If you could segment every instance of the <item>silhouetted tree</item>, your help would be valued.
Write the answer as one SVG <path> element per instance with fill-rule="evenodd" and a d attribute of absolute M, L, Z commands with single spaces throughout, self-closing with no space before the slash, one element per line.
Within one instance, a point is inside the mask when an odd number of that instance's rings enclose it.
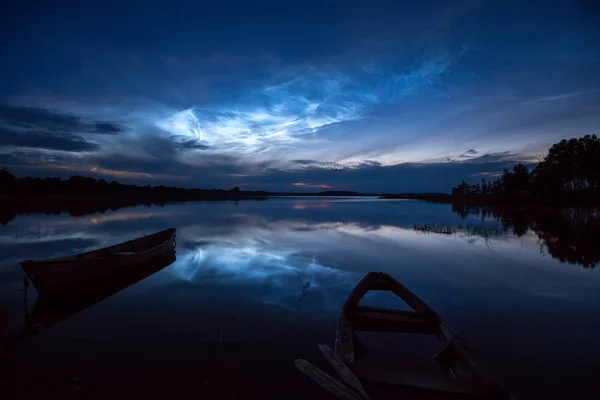
<path fill-rule="evenodd" d="M 15 188 L 16 178 L 13 174 L 8 171 L 4 166 L 0 171 L 0 194 L 5 194 L 13 192 Z"/>
<path fill-rule="evenodd" d="M 482 177 L 481 182 L 481 193 L 483 194 L 487 194 L 489 189 L 488 184 L 485 179 L 485 178 Z"/>
<path fill-rule="evenodd" d="M 463 180 L 458 187 L 453 188 L 453 194 L 459 195 L 472 194 L 511 194 L 521 192 L 532 192 L 538 194 L 555 194 L 559 192 L 565 192 L 600 189 L 600 139 L 595 135 L 587 135 L 582 138 L 563 140 L 555 144 L 549 149 L 548 153 L 540 163 L 530 172 L 527 166 L 520 163 L 515 165 L 511 170 L 506 167 L 499 179 L 488 184 L 482 179 L 481 185 L 477 184 L 469 186 Z"/>
<path fill-rule="evenodd" d="M 463 180 L 458 186 L 452 189 L 453 194 L 460 195 L 468 194 L 470 186 Z"/>
<path fill-rule="evenodd" d="M 525 191 L 529 189 L 529 169 L 524 165 L 519 163 L 513 167 L 513 185 L 512 191 Z"/>
<path fill-rule="evenodd" d="M 76 175 L 66 179 L 56 178 L 39 178 L 27 177 L 17 178 L 4 167 L 0 171 L 0 194 L 26 194 L 30 195 L 37 194 L 86 194 L 90 195 L 111 194 L 145 196 L 191 196 L 198 198 L 215 199 L 235 199 L 245 196 L 251 196 L 255 198 L 266 195 L 266 192 L 242 192 L 238 186 L 230 190 L 212 189 L 186 189 L 162 185 L 156 186 L 141 186 L 124 184 L 114 181 L 109 183 L 104 179 L 98 179 Z"/>
<path fill-rule="evenodd" d="M 553 145 L 544 159 L 539 164 L 534 171 L 532 184 L 538 190 L 546 192 L 552 192 L 560 190 L 569 190 L 592 189 L 600 188 L 600 139 L 595 135 L 587 135 L 581 138 L 565 140 Z"/>

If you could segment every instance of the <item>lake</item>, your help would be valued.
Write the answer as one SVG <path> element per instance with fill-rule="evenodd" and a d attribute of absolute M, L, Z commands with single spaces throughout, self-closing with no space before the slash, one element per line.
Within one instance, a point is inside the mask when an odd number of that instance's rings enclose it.
<path fill-rule="evenodd" d="M 301 357 L 326 370 L 326 364 L 316 345 L 323 342 L 333 347 L 338 314 L 350 291 L 367 271 L 389 272 L 441 314 L 519 398 L 598 398 L 600 366 L 600 280 L 598 210 L 588 212 L 467 209 L 419 201 L 366 198 L 288 197 L 261 201 L 181 203 L 150 207 L 138 206 L 75 217 L 67 214 L 17 216 L 0 229 L 0 327 L 3 335 L 15 335 L 23 329 L 37 297 L 32 287 L 24 294 L 20 260 L 54 257 L 102 247 L 170 227 L 177 228 L 176 262 L 115 294 L 9 346 L 0 356 L 0 398 L 47 398 L 61 395 L 67 398 L 307 398 L 334 398 L 294 368 L 293 361 Z M 434 234 L 435 227 L 454 227 L 451 234 Z M 392 301 L 383 296 L 370 299 L 379 305 Z M 425 225 L 434 229 L 414 230 Z"/>

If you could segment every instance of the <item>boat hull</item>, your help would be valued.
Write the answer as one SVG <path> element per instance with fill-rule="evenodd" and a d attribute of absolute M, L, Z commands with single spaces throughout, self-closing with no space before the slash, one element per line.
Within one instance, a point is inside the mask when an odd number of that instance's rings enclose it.
<path fill-rule="evenodd" d="M 502 400 L 515 400 L 512 395 L 490 370 L 479 361 L 473 351 L 468 348 L 459 336 L 438 314 L 416 295 L 389 275 L 378 272 L 371 272 L 364 277 L 350 294 L 342 310 L 337 330 L 335 346 L 335 356 L 353 372 L 361 383 L 369 386 L 373 390 L 383 388 L 395 398 L 400 398 L 403 390 L 416 390 L 427 399 L 430 394 L 435 398 L 475 397 Z M 369 350 L 357 332 L 377 332 L 434 335 L 441 341 L 443 350 L 433 358 L 447 373 L 442 377 L 425 375 L 418 373 L 411 374 L 401 370 L 395 370 L 387 365 L 373 365 L 364 359 Z M 411 311 L 364 306 L 359 303 L 369 291 L 389 291 L 406 303 L 413 310 Z"/>
<path fill-rule="evenodd" d="M 24 261 L 20 263 L 23 269 L 39 293 L 47 293 L 71 289 L 77 285 L 84 285 L 92 281 L 108 278 L 117 275 L 128 268 L 147 262 L 174 248 L 175 244 L 175 229 L 171 228 L 164 231 L 105 248 L 72 256 L 40 261 Z"/>

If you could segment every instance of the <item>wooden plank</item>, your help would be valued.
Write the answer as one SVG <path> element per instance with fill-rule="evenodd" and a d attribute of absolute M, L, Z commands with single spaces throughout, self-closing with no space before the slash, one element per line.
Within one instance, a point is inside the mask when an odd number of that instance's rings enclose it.
<path fill-rule="evenodd" d="M 339 320 L 336 335 L 335 350 L 335 354 L 343 360 L 347 364 L 354 365 L 355 359 L 353 337 L 353 331 L 350 325 L 349 317 L 354 311 L 354 310 L 360 301 L 368 291 L 369 282 L 378 274 L 372 271 L 363 277 L 349 295 L 342 309 Z"/>
<path fill-rule="evenodd" d="M 440 319 L 440 328 L 438 334 L 439 338 L 449 344 L 451 342 L 456 338 L 458 338 L 458 335 L 444 320 Z"/>
<path fill-rule="evenodd" d="M 359 379 L 373 382 L 390 384 L 411 387 L 420 389 L 444 392 L 479 397 L 488 395 L 485 389 L 473 383 L 458 382 L 451 379 L 446 379 L 434 377 L 424 374 L 409 373 L 402 371 L 376 365 L 368 365 L 365 363 L 359 363 L 356 368 L 356 373 Z"/>
<path fill-rule="evenodd" d="M 381 291 L 391 291 L 391 285 L 390 287 L 391 280 L 387 279 L 384 273 L 372 273 L 373 274 L 369 279 L 368 286 L 368 290 Z"/>
<path fill-rule="evenodd" d="M 358 395 L 345 385 L 325 373 L 312 364 L 305 360 L 301 359 L 298 359 L 293 362 L 297 368 L 339 399 L 346 400 L 362 400 Z"/>
<path fill-rule="evenodd" d="M 378 273 L 372 272 L 366 275 L 359 282 L 349 295 L 343 307 L 343 310 L 347 310 L 353 306 L 357 306 L 360 301 L 364 296 L 370 289 L 371 282 Z"/>
<path fill-rule="evenodd" d="M 381 308 L 364 306 L 357 306 L 349 319 L 350 324 L 354 330 L 363 331 L 417 333 L 434 334 L 438 331 L 439 325 L 436 319 L 425 317 L 415 312 L 385 309 Z"/>
<path fill-rule="evenodd" d="M 318 346 L 320 350 L 325 357 L 345 383 L 352 389 L 356 391 L 362 398 L 366 400 L 370 400 L 369 395 L 365 391 L 361 383 L 358 379 L 340 358 L 336 356 L 332 350 L 329 346 L 323 344 L 319 344 Z"/>
<path fill-rule="evenodd" d="M 354 347 L 353 340 L 353 332 L 351 328 L 347 325 L 340 325 L 336 334 L 335 351 L 336 355 L 342 359 L 345 363 L 350 365 L 354 365 L 355 361 Z"/>
<path fill-rule="evenodd" d="M 449 342 L 444 349 L 434 356 L 434 359 L 438 361 L 440 365 L 446 368 L 455 380 L 464 381 L 470 381 L 477 380 L 475 376 L 471 372 L 469 368 L 456 353 L 454 349 L 453 342 Z"/>
<path fill-rule="evenodd" d="M 354 336 L 354 331 L 375 331 L 436 334 L 448 347 L 437 356 L 439 362 L 449 369 L 450 373 L 461 382 L 450 381 L 456 386 L 474 380 L 488 391 L 494 398 L 505 399 L 514 399 L 501 382 L 484 367 L 476 361 L 471 352 L 465 345 L 453 329 L 430 307 L 416 295 L 389 275 L 378 272 L 370 272 L 364 277 L 350 294 L 343 307 L 338 326 L 335 350 L 335 354 L 352 368 L 356 368 L 358 361 L 355 347 L 359 344 L 358 338 Z M 369 290 L 386 290 L 391 291 L 407 303 L 416 312 L 384 309 L 373 307 L 359 306 L 359 302 Z M 413 381 L 422 382 L 424 378 L 419 379 L 412 377 Z"/>

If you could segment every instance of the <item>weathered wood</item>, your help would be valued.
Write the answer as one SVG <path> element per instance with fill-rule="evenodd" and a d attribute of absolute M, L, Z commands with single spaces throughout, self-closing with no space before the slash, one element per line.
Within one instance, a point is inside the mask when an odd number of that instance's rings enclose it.
<path fill-rule="evenodd" d="M 335 346 L 335 353 L 346 363 L 350 365 L 354 365 L 355 361 L 354 347 L 353 338 L 353 333 L 352 328 L 347 325 L 342 326 L 341 323 L 337 331 Z"/>
<path fill-rule="evenodd" d="M 437 313 L 416 295 L 389 275 L 381 272 L 370 272 L 360 281 L 349 297 L 344 307 L 346 308 L 350 305 L 357 305 L 367 292 L 371 290 L 384 291 L 391 291 L 403 300 L 418 313 L 425 315 L 437 316 Z"/>
<path fill-rule="evenodd" d="M 449 343 L 452 341 L 456 338 L 458 338 L 458 334 L 444 321 L 440 318 L 440 323 L 438 335 L 439 338 L 447 343 Z"/>
<path fill-rule="evenodd" d="M 425 317 L 418 313 L 409 311 L 397 310 L 391 310 L 382 308 L 363 306 L 358 306 L 349 318 L 350 324 L 354 330 L 361 331 L 368 331 L 391 332 L 413 333 L 436 334 L 439 326 L 437 319 Z"/>
<path fill-rule="evenodd" d="M 372 280 L 371 275 L 377 273 L 369 273 L 360 281 L 355 288 L 350 294 L 347 299 L 342 309 L 348 309 L 353 306 L 357 306 L 366 293 L 370 290 L 371 280 Z"/>
<path fill-rule="evenodd" d="M 76 285 L 102 277 L 107 277 L 118 273 L 131 266 L 137 266 L 173 249 L 175 245 L 175 229 L 171 228 L 160 232 L 101 249 L 70 256 L 38 261 L 27 260 L 20 263 L 23 269 L 39 293 L 47 293 L 67 289 L 71 289 Z"/>
<path fill-rule="evenodd" d="M 443 392 L 459 394 L 470 396 L 487 396 L 486 390 L 478 386 L 474 383 L 468 383 L 460 382 L 450 379 L 445 379 L 422 374 L 410 373 L 376 365 L 366 365 L 366 363 L 360 363 L 356 369 L 356 373 L 360 379 L 372 382 L 391 384 Z"/>
<path fill-rule="evenodd" d="M 454 330 L 432 309 L 421 299 L 389 275 L 377 272 L 370 272 L 363 278 L 349 296 L 341 312 L 336 339 L 335 353 L 360 380 L 370 380 L 448 392 L 468 394 L 488 394 L 487 398 L 502 399 L 515 399 L 498 379 L 479 363 Z M 356 358 L 356 347 L 359 339 L 354 336 L 354 331 L 376 331 L 435 334 L 446 344 L 446 348 L 435 357 L 449 372 L 450 379 L 440 380 L 425 376 L 400 374 L 390 371 L 373 368 L 367 369 Z M 369 290 L 389 290 L 405 301 L 414 311 L 392 310 L 374 307 L 360 306 L 359 302 Z"/>
<path fill-rule="evenodd" d="M 478 361 L 471 350 L 464 344 L 460 338 L 457 337 L 451 341 L 448 347 L 453 351 L 450 354 L 454 356 L 452 360 L 455 373 L 460 376 L 461 371 L 460 368 L 467 369 L 473 378 L 479 382 L 484 386 L 488 388 L 489 391 L 499 398 L 506 398 L 515 399 L 508 390 L 485 365 Z"/>
<path fill-rule="evenodd" d="M 342 309 L 336 334 L 335 349 L 335 354 L 339 357 L 347 364 L 352 365 L 355 363 L 355 359 L 353 337 L 353 332 L 348 318 L 369 289 L 368 286 L 369 282 L 368 273 L 357 285 L 348 297 Z"/>
<path fill-rule="evenodd" d="M 467 382 L 476 380 L 468 365 L 464 363 L 460 357 L 456 353 L 452 342 L 449 342 L 444 349 L 433 357 L 442 367 L 446 368 L 452 377 L 453 378 L 459 381 L 467 381 Z"/>
<path fill-rule="evenodd" d="M 329 346 L 323 344 L 319 344 L 318 346 L 320 350 L 325 357 L 345 383 L 352 389 L 356 391 L 362 398 L 366 400 L 370 400 L 369 395 L 365 391 L 361 383 L 358 379 L 346 365 L 343 360 L 336 356 L 332 350 Z"/>
<path fill-rule="evenodd" d="M 298 359 L 294 361 L 295 366 L 309 377 L 328 391 L 340 399 L 345 400 L 363 400 L 360 396 L 345 385 L 338 381 L 319 369 L 315 366 L 307 361 L 302 359 Z"/>

